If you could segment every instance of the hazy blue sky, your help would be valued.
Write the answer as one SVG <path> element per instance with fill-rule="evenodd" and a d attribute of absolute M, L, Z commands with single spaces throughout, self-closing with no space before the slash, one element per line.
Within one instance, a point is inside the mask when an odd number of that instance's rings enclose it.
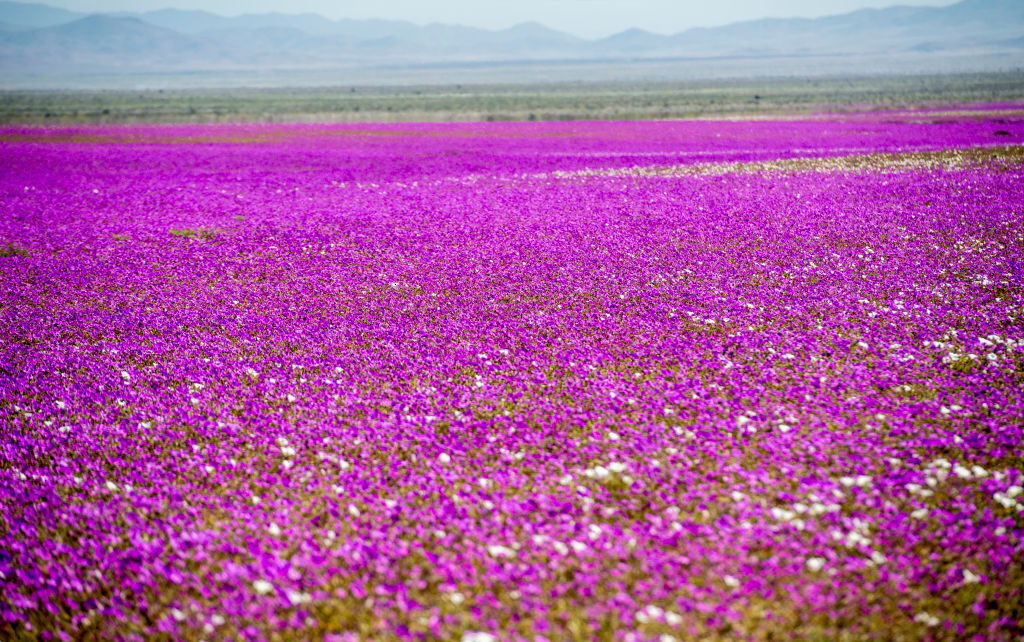
<path fill-rule="evenodd" d="M 896 5 L 952 5 L 955 0 L 752 0 L 376 0 L 372 2 L 332 2 L 328 0 L 42 0 L 48 4 L 81 11 L 140 11 L 170 7 L 185 9 L 202 9 L 226 15 L 278 11 L 290 13 L 313 12 L 332 18 L 385 18 L 409 20 L 417 23 L 440 22 L 500 29 L 524 21 L 535 20 L 554 28 L 588 37 L 603 36 L 631 27 L 638 27 L 660 33 L 673 33 L 695 26 L 710 26 L 763 17 L 814 17 L 850 11 L 860 8 Z"/>

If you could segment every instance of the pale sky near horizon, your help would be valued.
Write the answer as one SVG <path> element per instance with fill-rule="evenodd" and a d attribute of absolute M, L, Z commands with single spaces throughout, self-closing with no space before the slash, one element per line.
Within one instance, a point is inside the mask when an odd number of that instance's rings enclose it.
<path fill-rule="evenodd" d="M 693 27 L 715 26 L 746 20 L 768 17 L 818 17 L 872 7 L 876 8 L 894 5 L 941 6 L 953 4 L 956 0 L 719 0 L 495 0 L 377 0 L 373 2 L 333 2 L 329 0 L 42 0 L 46 4 L 84 12 L 125 11 L 147 11 L 171 7 L 179 9 L 200 9 L 224 15 L 273 12 L 294 13 L 313 12 L 333 19 L 348 18 L 377 18 L 406 20 L 420 24 L 438 22 L 496 29 L 527 21 L 537 21 L 549 27 L 589 38 L 606 36 L 635 26 L 657 33 L 672 34 Z"/>

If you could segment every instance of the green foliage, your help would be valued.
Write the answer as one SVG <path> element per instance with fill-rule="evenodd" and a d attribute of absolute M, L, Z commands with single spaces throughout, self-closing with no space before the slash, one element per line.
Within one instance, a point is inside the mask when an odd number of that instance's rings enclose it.
<path fill-rule="evenodd" d="M 192 229 L 185 228 L 183 229 L 171 229 L 170 232 L 173 236 L 191 239 L 208 240 L 221 233 L 217 230 L 204 228 Z"/>
<path fill-rule="evenodd" d="M 25 257 L 29 256 L 28 250 L 12 242 L 8 242 L 6 245 L 0 246 L 0 257 Z"/>
<path fill-rule="evenodd" d="M 718 79 L 653 82 L 610 82 L 536 83 L 528 75 L 504 84 L 452 85 L 437 77 L 437 84 L 352 87 L 294 87 L 143 90 L 9 90 L 0 102 L 0 123 L 9 124 L 310 121 L 324 122 L 431 121 L 524 121 L 668 119 L 826 111 L 842 111 L 847 108 L 901 109 L 928 105 L 1015 101 L 1024 98 L 1024 71 L 990 73 L 842 76 L 807 78 Z M 23 134 L 0 135 L 0 139 L 16 139 Z"/>

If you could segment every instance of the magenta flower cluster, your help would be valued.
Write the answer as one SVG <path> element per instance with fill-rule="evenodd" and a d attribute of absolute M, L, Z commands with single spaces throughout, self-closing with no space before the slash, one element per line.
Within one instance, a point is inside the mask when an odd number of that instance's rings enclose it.
<path fill-rule="evenodd" d="M 1018 639 L 1024 631 L 1024 164 L 1021 108 L 994 105 L 986 111 L 872 113 L 775 122 L 586 123 L 307 126 L 261 125 L 7 129 L 0 132 L 0 635 L 6 639 L 453 639 L 457 640 L 908 639 Z"/>

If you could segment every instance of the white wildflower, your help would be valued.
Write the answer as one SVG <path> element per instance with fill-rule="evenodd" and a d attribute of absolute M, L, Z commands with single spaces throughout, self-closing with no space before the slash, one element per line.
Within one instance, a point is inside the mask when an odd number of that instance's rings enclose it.
<path fill-rule="evenodd" d="M 652 621 L 659 621 L 664 618 L 665 613 L 664 609 L 655 605 L 649 605 L 635 614 L 635 619 L 640 623 L 646 623 Z"/>
<path fill-rule="evenodd" d="M 796 513 L 788 510 L 777 507 L 772 507 L 770 512 L 773 518 L 780 521 L 787 521 L 792 519 L 796 517 Z"/>
<path fill-rule="evenodd" d="M 1003 493 L 999 492 L 995 492 L 993 495 L 994 500 L 1005 508 L 1012 508 L 1017 505 L 1017 501 L 1013 498 Z"/>
<path fill-rule="evenodd" d="M 487 546 L 488 553 L 493 557 L 515 557 L 516 555 L 515 550 L 503 545 L 492 544 Z"/>
<path fill-rule="evenodd" d="M 305 604 L 311 602 L 311 595 L 307 593 L 294 591 L 287 591 L 287 598 L 292 605 L 296 605 Z"/>

